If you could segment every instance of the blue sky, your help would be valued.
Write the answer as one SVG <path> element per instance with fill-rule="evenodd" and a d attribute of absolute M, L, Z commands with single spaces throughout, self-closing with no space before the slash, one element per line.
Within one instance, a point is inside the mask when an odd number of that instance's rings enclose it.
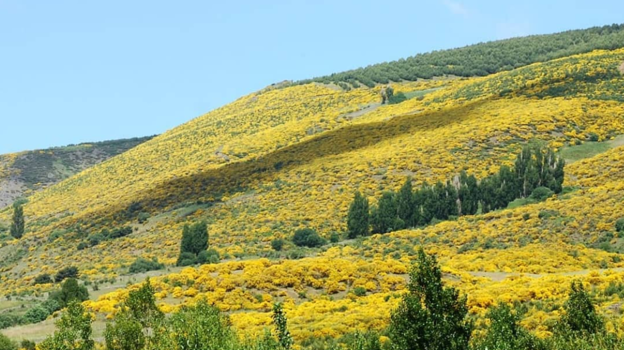
<path fill-rule="evenodd" d="M 467 0 L 393 1 L 342 0 L 240 1 L 94 1 L 0 0 L 0 153 L 42 148 L 82 142 L 141 136 L 161 133 L 204 113 L 275 82 L 308 78 L 409 56 L 418 53 L 522 35 L 547 33 L 622 22 L 624 4 L 620 1 L 471 1 Z"/>

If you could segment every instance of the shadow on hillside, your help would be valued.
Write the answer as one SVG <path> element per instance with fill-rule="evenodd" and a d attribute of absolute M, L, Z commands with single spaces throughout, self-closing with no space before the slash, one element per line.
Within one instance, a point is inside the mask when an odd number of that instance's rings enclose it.
<path fill-rule="evenodd" d="M 245 191 L 253 185 L 262 183 L 278 172 L 302 165 L 325 157 L 353 151 L 371 146 L 382 141 L 419 131 L 429 131 L 448 125 L 463 122 L 469 113 L 459 113 L 460 117 L 451 119 L 448 115 L 451 110 L 447 110 L 413 115 L 398 116 L 388 121 L 351 125 L 336 129 L 299 143 L 285 147 L 257 158 L 235 163 L 230 163 L 216 169 L 210 169 L 202 172 L 168 181 L 142 193 L 135 201 L 140 203 L 143 208 L 156 211 L 181 203 L 210 202 L 210 198 L 220 198 L 224 192 L 233 193 Z M 128 203 L 120 203 L 115 207 L 109 207 L 106 214 L 113 214 L 115 220 L 128 219 Z M 487 103 L 487 99 L 461 105 L 455 109 L 471 109 Z M 105 213 L 94 213 L 94 218 L 103 218 Z"/>

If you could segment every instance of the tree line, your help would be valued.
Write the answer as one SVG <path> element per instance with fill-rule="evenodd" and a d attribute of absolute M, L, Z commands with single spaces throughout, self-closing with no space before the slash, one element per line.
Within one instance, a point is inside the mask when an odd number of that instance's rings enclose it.
<path fill-rule="evenodd" d="M 373 87 L 378 84 L 387 84 L 392 81 L 413 81 L 448 75 L 452 75 L 464 77 L 483 76 L 502 71 L 506 71 L 538 62 L 543 62 L 554 59 L 601 49 L 613 50 L 624 46 L 624 25 L 619 24 L 604 26 L 545 35 L 537 35 L 508 39 L 477 44 L 460 48 L 436 51 L 417 55 L 404 59 L 372 65 L 365 67 L 297 82 L 298 85 L 312 82 L 329 83 L 336 83 L 344 87 L 358 87 L 362 85 Z"/>
<path fill-rule="evenodd" d="M 411 227 L 427 226 L 436 220 L 445 220 L 464 215 L 474 215 L 479 211 L 483 213 L 507 207 L 513 200 L 530 196 L 542 198 L 562 191 L 565 161 L 550 148 L 538 145 L 526 145 L 516 159 L 513 167 L 502 165 L 498 172 L 478 181 L 474 175 L 469 175 L 464 171 L 445 183 L 440 181 L 433 185 L 425 183 L 418 189 L 413 188 L 412 181 L 409 177 L 398 192 L 386 191 L 378 200 L 376 206 L 371 207 L 368 200 L 359 191 L 355 193 L 354 199 L 350 205 L 347 218 L 348 237 L 353 238 L 374 233 L 385 233 Z"/>

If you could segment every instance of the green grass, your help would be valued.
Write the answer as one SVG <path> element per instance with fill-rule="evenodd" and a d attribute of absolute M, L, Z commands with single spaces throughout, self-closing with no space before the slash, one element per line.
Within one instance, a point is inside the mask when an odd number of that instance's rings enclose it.
<path fill-rule="evenodd" d="M 436 87 L 438 88 L 433 88 L 429 89 L 406 92 L 404 94 L 408 99 L 420 97 L 424 96 L 429 93 L 436 91 L 442 88 L 443 87 Z"/>
<path fill-rule="evenodd" d="M 624 135 L 620 135 L 612 140 L 603 142 L 587 142 L 583 144 L 562 148 L 560 152 L 561 156 L 565 159 L 567 163 L 572 163 L 582 159 L 589 158 L 597 155 L 604 152 L 608 151 L 609 149 L 624 145 Z"/>

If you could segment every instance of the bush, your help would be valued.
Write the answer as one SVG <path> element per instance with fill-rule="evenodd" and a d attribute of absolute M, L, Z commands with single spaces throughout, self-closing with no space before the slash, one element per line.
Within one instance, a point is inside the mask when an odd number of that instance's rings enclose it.
<path fill-rule="evenodd" d="M 149 213 L 144 212 L 140 212 L 138 216 L 138 223 L 143 224 L 148 220 L 150 216 Z"/>
<path fill-rule="evenodd" d="M 141 273 L 150 271 L 159 270 L 164 268 L 164 264 L 157 262 L 159 261 L 155 258 L 152 260 L 150 260 L 139 257 L 130 265 L 129 270 L 130 273 Z"/>
<path fill-rule="evenodd" d="M 365 288 L 360 286 L 353 288 L 353 293 L 357 296 L 365 296 L 367 292 Z"/>
<path fill-rule="evenodd" d="M 624 232 L 624 217 L 619 219 L 618 219 L 615 224 L 615 228 L 617 232 Z"/>
<path fill-rule="evenodd" d="M 280 238 L 279 238 L 272 240 L 271 245 L 272 249 L 276 251 L 281 251 L 283 248 L 284 244 L 284 240 Z"/>
<path fill-rule="evenodd" d="M 210 249 L 206 250 L 199 253 L 197 257 L 197 262 L 200 264 L 215 264 L 219 262 L 220 260 L 220 256 L 218 252 L 214 249 Z"/>
<path fill-rule="evenodd" d="M 32 341 L 26 340 L 22 340 L 20 347 L 23 349 L 28 350 L 35 350 L 36 348 L 36 344 Z"/>
<path fill-rule="evenodd" d="M 17 350 L 18 348 L 16 343 L 12 341 L 7 337 L 2 334 L 0 334 L 0 350 Z"/>
<path fill-rule="evenodd" d="M 9 313 L 5 314 L 0 314 L 0 329 L 3 329 L 15 326 L 23 323 L 23 319 L 19 316 L 14 314 L 10 314 Z"/>
<path fill-rule="evenodd" d="M 79 271 L 77 267 L 72 266 L 63 269 L 58 272 L 55 277 L 55 283 L 59 283 L 68 278 L 77 278 L 79 273 Z"/>
<path fill-rule="evenodd" d="M 545 200 L 554 194 L 554 193 L 551 189 L 541 186 L 543 187 L 538 187 L 533 190 L 529 198 L 530 198 L 536 201 L 540 202 Z"/>
<path fill-rule="evenodd" d="M 25 323 L 30 323 L 28 324 L 37 323 L 43 321 L 51 314 L 46 309 L 41 306 L 35 306 L 37 307 L 30 308 L 23 316 Z"/>
<path fill-rule="evenodd" d="M 321 246 L 325 244 L 325 240 L 321 237 L 318 234 L 315 230 L 308 228 L 304 228 L 306 229 L 302 229 L 295 231 L 293 238 L 293 243 L 300 247 L 307 247 L 312 248 Z"/>
<path fill-rule="evenodd" d="M 53 283 L 53 281 L 50 275 L 48 274 L 42 274 L 40 275 L 39 275 L 35 278 L 34 283 L 36 285 L 40 284 L 44 284 Z"/>
<path fill-rule="evenodd" d="M 330 236 L 330 242 L 333 243 L 338 243 L 340 240 L 340 234 L 336 232 L 332 232 Z"/>
<path fill-rule="evenodd" d="M 80 242 L 77 246 L 77 250 L 82 251 L 80 250 L 85 250 L 83 249 L 89 248 L 89 244 L 86 242 Z"/>
<path fill-rule="evenodd" d="M 190 266 L 196 264 L 197 260 L 197 258 L 195 254 L 188 252 L 185 252 L 181 253 L 176 264 L 178 266 Z"/>

